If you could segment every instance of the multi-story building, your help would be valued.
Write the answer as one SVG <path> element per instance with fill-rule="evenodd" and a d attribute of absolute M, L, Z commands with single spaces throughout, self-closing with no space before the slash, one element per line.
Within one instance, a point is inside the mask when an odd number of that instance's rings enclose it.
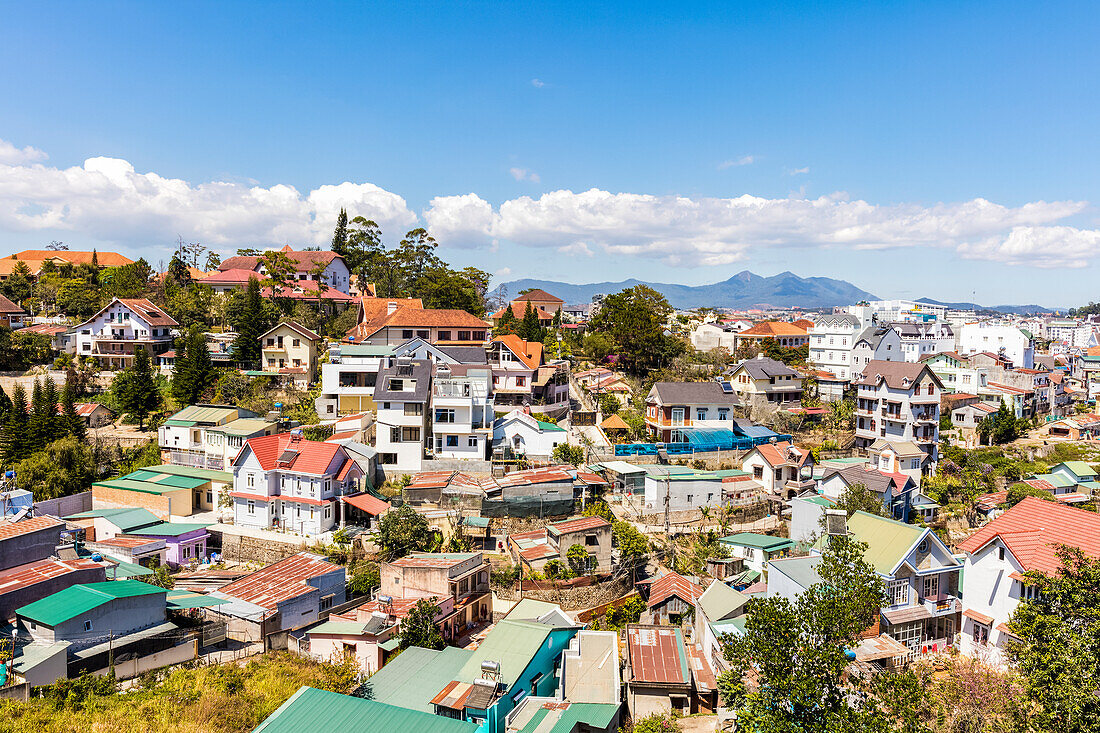
<path fill-rule="evenodd" d="M 646 399 L 645 421 L 649 434 L 664 442 L 678 442 L 682 440 L 684 429 L 722 427 L 731 428 L 734 409 L 740 407 L 742 403 L 730 384 L 713 381 L 709 382 L 657 382 L 651 389 Z"/>
<path fill-rule="evenodd" d="M 843 380 L 849 379 L 853 371 L 852 354 L 856 339 L 862 331 L 860 318 L 851 314 L 832 314 L 818 317 L 812 327 L 808 329 L 809 340 L 809 361 L 818 368 L 831 373 Z"/>
<path fill-rule="evenodd" d="M 453 612 L 442 619 L 438 619 L 448 640 L 458 636 L 469 626 L 491 618 L 491 601 L 489 583 L 490 565 L 480 552 L 465 553 L 415 553 L 391 562 L 383 562 L 380 567 L 381 589 L 378 598 L 387 598 L 391 601 L 427 599 L 450 599 Z"/>
<path fill-rule="evenodd" d="M 542 343 L 526 341 L 512 334 L 493 338 L 488 350 L 488 361 L 493 373 L 493 389 L 495 404 L 504 410 L 513 407 L 530 407 L 532 411 L 557 416 L 569 409 L 569 364 L 565 360 L 546 361 Z"/>
<path fill-rule="evenodd" d="M 1086 556 L 1094 559 L 1100 556 L 1100 517 L 1096 513 L 1033 497 L 1027 497 L 987 524 L 958 545 L 959 550 L 966 553 L 963 578 L 964 604 L 960 650 L 963 654 L 982 658 L 993 664 L 1003 664 L 1005 644 L 1016 638 L 1006 624 L 1020 603 L 1038 596 L 1039 589 L 1024 575 L 1033 571 L 1056 575 L 1062 567 L 1056 551 L 1063 545 L 1082 550 Z"/>
<path fill-rule="evenodd" d="M 294 321 L 287 321 L 277 325 L 261 336 L 262 363 L 264 370 L 287 375 L 300 386 L 304 387 L 314 381 L 318 364 L 318 351 L 322 340 L 321 336 Z"/>
<path fill-rule="evenodd" d="M 1098 345 L 1095 324 L 1087 322 L 1080 322 L 1072 320 L 1052 320 L 1047 324 L 1046 331 L 1050 340 L 1062 342 L 1073 348 L 1087 349 Z"/>
<path fill-rule="evenodd" d="M 951 350 L 924 356 L 920 361 L 928 366 L 940 379 L 944 386 L 944 391 L 976 394 L 985 389 L 987 384 L 989 368 L 972 366 L 970 360 Z"/>
<path fill-rule="evenodd" d="M 465 311 L 449 309 L 424 309 L 415 302 L 391 300 L 383 302 L 385 310 L 360 311 L 361 316 L 370 319 L 361 322 L 354 330 L 355 337 L 363 342 L 378 345 L 401 345 L 417 337 L 432 344 L 445 344 L 470 346 L 484 344 L 490 331 L 488 323 Z"/>
<path fill-rule="evenodd" d="M 386 472 L 415 472 L 421 470 L 430 433 L 430 406 L 432 398 L 431 385 L 433 365 L 429 360 L 400 357 L 378 371 L 374 395 L 376 414 L 375 448 L 378 452 L 379 464 Z"/>
<path fill-rule="evenodd" d="M 729 382 L 743 404 L 755 406 L 772 405 L 780 406 L 800 402 L 803 391 L 803 378 L 797 372 L 781 362 L 767 357 L 762 353 L 753 358 L 745 360 L 728 369 Z"/>
<path fill-rule="evenodd" d="M 436 364 L 431 387 L 432 431 L 432 453 L 437 458 L 483 460 L 487 458 L 493 441 L 494 405 L 491 389 L 492 373 L 488 366 Z"/>
<path fill-rule="evenodd" d="M 299 281 L 324 282 L 326 286 L 346 294 L 351 286 L 350 272 L 342 256 L 330 251 L 294 251 L 288 244 L 278 251 L 293 263 L 292 280 Z M 219 266 L 219 270 L 223 272 L 234 270 L 246 270 L 266 275 L 265 259 L 261 256 L 235 256 L 226 259 Z M 241 285 L 247 285 L 246 279 Z"/>
<path fill-rule="evenodd" d="M 171 416 L 158 430 L 158 440 L 161 451 L 161 459 L 166 464 L 197 467 L 221 471 L 229 471 L 233 460 L 249 438 L 271 435 L 279 430 L 279 421 L 265 419 L 250 411 L 239 407 L 226 405 L 198 404 L 189 406 Z"/>
<path fill-rule="evenodd" d="M 940 399 L 943 389 L 942 382 L 926 364 L 876 360 L 863 367 L 857 378 L 856 423 L 855 439 L 857 447 L 867 448 L 880 438 L 915 442 L 927 455 L 932 473 L 938 460 L 939 418 Z"/>
<path fill-rule="evenodd" d="M 1008 360 L 1013 367 L 1030 369 L 1034 367 L 1034 339 L 1031 333 L 1014 326 L 990 321 L 980 321 L 962 325 L 958 331 L 958 352 L 963 355 L 988 352 Z"/>
<path fill-rule="evenodd" d="M 296 433 L 283 433 L 249 439 L 232 463 L 234 518 L 236 524 L 248 527 L 286 529 L 306 535 L 316 535 L 332 529 L 341 519 L 338 515 L 339 497 L 357 492 L 364 472 L 341 444 L 306 440 Z"/>
<path fill-rule="evenodd" d="M 955 345 L 955 336 L 951 326 L 946 323 L 938 321 L 928 321 L 924 322 L 892 322 L 888 326 L 898 333 L 901 345 L 902 359 L 909 362 L 917 362 L 929 354 L 953 350 Z"/>
<path fill-rule="evenodd" d="M 123 369 L 131 364 L 136 347 L 141 346 L 148 352 L 151 360 L 172 347 L 174 337 L 170 330 L 179 324 L 147 299 L 124 299 L 114 298 L 108 305 L 87 321 L 75 327 L 77 356 L 94 356 L 100 364 L 109 369 Z"/>
<path fill-rule="evenodd" d="M 611 543 L 611 523 L 600 517 L 581 517 L 551 523 L 542 529 L 510 535 L 508 539 L 509 550 L 517 561 L 525 567 L 535 571 L 541 571 L 549 561 L 556 560 L 569 567 L 568 551 L 575 545 L 583 547 L 587 555 L 583 568 L 578 568 L 580 572 L 595 573 L 610 572 L 612 564 Z"/>
<path fill-rule="evenodd" d="M 878 360 L 887 361 L 903 361 L 901 338 L 897 331 L 887 325 L 873 324 L 865 329 L 858 335 L 852 348 L 850 374 L 853 381 L 864 367 L 872 361 Z"/>

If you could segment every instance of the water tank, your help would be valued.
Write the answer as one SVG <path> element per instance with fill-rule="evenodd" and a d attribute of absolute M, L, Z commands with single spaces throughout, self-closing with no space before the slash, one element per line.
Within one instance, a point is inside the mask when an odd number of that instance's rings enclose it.
<path fill-rule="evenodd" d="M 103 556 L 99 553 L 93 553 L 91 556 L 91 560 L 95 562 L 100 562 L 103 560 Z"/>
<path fill-rule="evenodd" d="M 391 596 L 385 595 L 377 595 L 377 600 L 380 604 L 385 605 L 391 605 L 393 600 Z"/>
<path fill-rule="evenodd" d="M 499 662 L 488 660 L 484 660 L 481 664 L 481 668 L 482 672 L 499 674 L 501 668 Z"/>

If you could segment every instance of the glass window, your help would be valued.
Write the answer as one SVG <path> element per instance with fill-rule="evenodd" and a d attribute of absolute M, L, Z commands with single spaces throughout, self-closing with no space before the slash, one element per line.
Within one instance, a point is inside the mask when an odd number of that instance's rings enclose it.
<path fill-rule="evenodd" d="M 888 591 L 891 604 L 896 606 L 901 605 L 907 605 L 909 598 L 909 584 L 908 580 L 897 580 L 891 582 L 888 587 Z"/>
<path fill-rule="evenodd" d="M 929 576 L 922 579 L 922 594 L 924 598 L 939 596 L 939 576 Z"/>
<path fill-rule="evenodd" d="M 447 447 L 458 447 L 458 435 L 447 435 L 446 438 L 446 443 Z"/>

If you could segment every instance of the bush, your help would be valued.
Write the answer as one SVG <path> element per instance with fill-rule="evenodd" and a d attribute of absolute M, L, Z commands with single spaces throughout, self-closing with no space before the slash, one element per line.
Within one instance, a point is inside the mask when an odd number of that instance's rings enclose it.
<path fill-rule="evenodd" d="M 580 446 L 575 446 L 565 443 L 561 443 L 554 447 L 551 456 L 553 460 L 559 463 L 565 463 L 577 466 L 585 461 L 585 450 Z"/>

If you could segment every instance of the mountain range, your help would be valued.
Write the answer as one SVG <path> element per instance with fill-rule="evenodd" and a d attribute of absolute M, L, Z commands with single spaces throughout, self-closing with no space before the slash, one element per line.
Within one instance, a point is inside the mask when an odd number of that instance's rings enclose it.
<path fill-rule="evenodd" d="M 615 293 L 640 284 L 648 285 L 664 295 L 673 307 L 685 309 L 701 307 L 729 308 L 780 307 L 826 308 L 874 299 L 875 296 L 845 281 L 823 277 L 802 278 L 790 272 L 785 272 L 769 277 L 763 277 L 745 270 L 722 282 L 695 286 L 650 282 L 634 279 L 621 281 L 584 284 L 573 284 L 547 280 L 523 279 L 502 284 L 509 297 L 514 297 L 523 289 L 540 288 L 562 299 L 568 304 L 582 304 L 591 302 L 594 295 Z"/>
<path fill-rule="evenodd" d="M 916 301 L 935 305 L 946 306 L 951 309 L 996 312 L 1024 315 L 1057 312 L 1066 312 L 1066 308 L 1050 308 L 1034 304 L 1026 305 L 1008 305 L 986 306 L 968 302 L 945 302 L 927 298 L 920 298 Z"/>

